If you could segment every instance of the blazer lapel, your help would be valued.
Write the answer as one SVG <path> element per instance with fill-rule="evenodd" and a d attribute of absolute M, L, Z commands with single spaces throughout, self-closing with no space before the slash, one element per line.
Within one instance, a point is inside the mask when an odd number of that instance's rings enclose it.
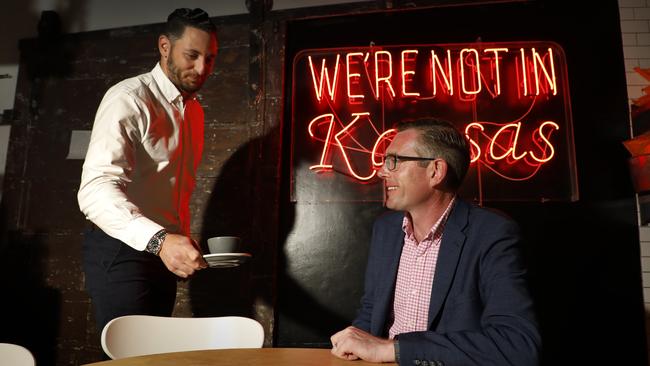
<path fill-rule="evenodd" d="M 467 224 L 469 207 L 467 203 L 457 198 L 455 205 L 452 210 L 445 226 L 436 266 L 431 295 L 428 317 L 429 329 L 431 329 L 432 325 L 443 305 L 454 277 L 460 256 L 466 237 L 462 231 Z"/>
<path fill-rule="evenodd" d="M 386 234 L 385 241 L 390 244 L 386 248 L 385 258 L 389 259 L 384 264 L 386 269 L 383 273 L 381 291 L 376 295 L 377 303 L 373 312 L 373 319 L 371 327 L 371 333 L 377 335 L 385 335 L 387 330 L 386 325 L 391 311 L 390 307 L 393 299 L 396 281 L 397 272 L 404 240 L 404 233 L 402 230 L 402 225 L 403 215 L 396 215 L 396 221 L 388 226 L 391 228 Z"/>

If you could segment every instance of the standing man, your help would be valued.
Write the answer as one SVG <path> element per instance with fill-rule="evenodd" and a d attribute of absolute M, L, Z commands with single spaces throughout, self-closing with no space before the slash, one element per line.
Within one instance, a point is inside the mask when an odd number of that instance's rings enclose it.
<path fill-rule="evenodd" d="M 151 72 L 120 82 L 107 91 L 97 111 L 88 150 L 84 164 L 78 198 L 80 209 L 94 225 L 86 234 L 83 245 L 83 259 L 87 289 L 95 306 L 98 330 L 115 317 L 131 314 L 171 315 L 175 303 L 177 277 L 186 278 L 207 266 L 197 243 L 190 238 L 190 198 L 195 185 L 195 175 L 203 149 L 204 115 L 195 95 L 212 71 L 217 51 L 216 28 L 205 11 L 198 9 L 178 9 L 169 15 L 163 34 L 158 39 L 160 61 Z"/>
<path fill-rule="evenodd" d="M 374 362 L 397 362 L 404 365 L 454 366 L 459 365 L 503 365 L 522 366 L 537 365 L 541 343 L 533 312 L 533 305 L 526 286 L 525 271 L 519 251 L 520 238 L 518 228 L 514 222 L 495 213 L 469 204 L 457 197 L 456 193 L 468 169 L 470 158 L 467 140 L 450 123 L 432 119 L 422 119 L 404 123 L 387 149 L 383 166 L 378 175 L 385 180 L 386 206 L 395 212 L 382 216 L 375 222 L 366 272 L 365 287 L 360 310 L 352 325 L 332 336 L 333 354 L 344 359 L 362 359 Z"/>

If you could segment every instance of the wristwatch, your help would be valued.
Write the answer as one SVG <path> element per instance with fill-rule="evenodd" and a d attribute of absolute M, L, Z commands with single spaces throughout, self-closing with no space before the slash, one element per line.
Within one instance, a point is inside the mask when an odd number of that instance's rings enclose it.
<path fill-rule="evenodd" d="M 161 229 L 161 230 L 155 233 L 149 241 L 145 249 L 145 251 L 153 254 L 157 256 L 159 253 L 161 249 L 161 247 L 166 237 L 167 233 L 165 229 Z"/>

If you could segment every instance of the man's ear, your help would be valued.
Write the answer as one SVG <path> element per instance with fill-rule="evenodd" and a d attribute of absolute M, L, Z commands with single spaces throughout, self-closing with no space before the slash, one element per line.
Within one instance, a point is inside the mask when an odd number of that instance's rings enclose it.
<path fill-rule="evenodd" d="M 162 59 L 167 59 L 171 50 L 171 43 L 170 39 L 166 36 L 164 35 L 160 35 L 158 41 L 158 45 L 160 54 Z"/>
<path fill-rule="evenodd" d="M 448 168 L 448 164 L 443 159 L 438 159 L 433 161 L 428 165 L 427 169 L 427 173 L 429 174 L 431 186 L 434 187 L 441 185 L 444 181 L 447 174 Z"/>

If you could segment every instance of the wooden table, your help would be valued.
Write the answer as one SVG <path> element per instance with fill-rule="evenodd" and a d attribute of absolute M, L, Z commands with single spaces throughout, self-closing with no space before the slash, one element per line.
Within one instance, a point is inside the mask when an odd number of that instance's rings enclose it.
<path fill-rule="evenodd" d="M 146 365 L 167 366 L 181 366 L 185 365 L 198 366 L 246 365 L 263 366 L 366 366 L 379 364 L 362 361 L 348 361 L 337 358 L 331 354 L 329 349 L 283 348 L 260 348 L 258 349 L 231 349 L 195 351 L 170 353 L 133 357 L 87 364 L 94 366 L 142 366 Z M 385 363 L 380 365 L 397 365 L 394 363 Z"/>

